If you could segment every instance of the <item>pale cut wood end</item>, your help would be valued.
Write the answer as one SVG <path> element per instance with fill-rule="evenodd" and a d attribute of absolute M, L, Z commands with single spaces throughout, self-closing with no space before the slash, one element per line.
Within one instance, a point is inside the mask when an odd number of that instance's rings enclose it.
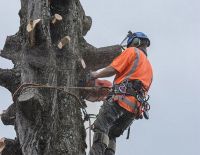
<path fill-rule="evenodd" d="M 61 40 L 58 44 L 58 48 L 61 49 L 67 44 L 69 43 L 71 39 L 70 38 L 69 36 L 65 36 L 65 37 L 61 39 Z"/>
<path fill-rule="evenodd" d="M 37 19 L 33 21 L 33 20 L 30 21 L 27 26 L 27 31 L 29 32 L 33 31 L 38 23 L 40 23 L 41 19 Z"/>
<path fill-rule="evenodd" d="M 52 18 L 52 24 L 54 24 L 62 20 L 63 19 L 61 15 L 57 14 L 55 14 Z"/>
<path fill-rule="evenodd" d="M 83 58 L 80 58 L 80 61 L 83 68 L 84 70 L 86 68 L 86 64 Z"/>
<path fill-rule="evenodd" d="M 2 152 L 5 147 L 5 138 L 1 138 L 0 141 L 0 153 L 2 153 Z"/>

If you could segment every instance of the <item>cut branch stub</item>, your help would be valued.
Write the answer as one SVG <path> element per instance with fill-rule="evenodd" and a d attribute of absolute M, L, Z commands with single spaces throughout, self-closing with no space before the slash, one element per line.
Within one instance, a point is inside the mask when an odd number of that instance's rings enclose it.
<path fill-rule="evenodd" d="M 24 90 L 23 93 L 22 92 L 18 98 L 18 100 L 17 104 L 19 105 L 17 105 L 23 114 L 27 119 L 31 121 L 35 121 L 37 114 L 42 105 L 42 103 L 44 103 L 41 98 L 42 97 L 38 94 L 37 90 L 31 89 L 27 90 Z"/>
<path fill-rule="evenodd" d="M 32 20 L 28 23 L 27 27 L 27 31 L 29 35 L 30 46 L 33 47 L 35 44 L 35 31 L 36 27 L 41 21 L 41 19 L 35 19 L 37 20 Z"/>
<path fill-rule="evenodd" d="M 55 24 L 63 19 L 61 15 L 57 14 L 56 13 L 53 17 L 52 15 L 52 19 L 51 23 L 54 24 Z"/>
<path fill-rule="evenodd" d="M 1 138 L 0 141 L 0 155 L 5 147 L 5 141 L 4 143 L 5 139 L 6 138 Z"/>
<path fill-rule="evenodd" d="M 22 46 L 22 42 L 20 41 L 22 41 L 19 37 L 20 33 L 16 33 L 16 34 L 11 36 L 7 36 L 5 44 L 3 50 L 1 50 L 0 55 L 1 56 L 7 59 L 12 60 L 12 61 L 15 65 L 18 61 L 19 63 L 20 57 L 19 59 L 20 55 L 19 57 L 20 54 L 19 54 L 21 50 Z"/>
<path fill-rule="evenodd" d="M 97 70 L 105 67 L 111 63 L 113 59 L 121 53 L 121 47 L 120 45 L 116 45 L 110 46 L 99 48 L 98 49 L 94 47 L 89 44 L 85 44 L 88 46 L 83 47 L 83 58 L 85 61 L 88 67 L 88 69 L 93 70 Z"/>
<path fill-rule="evenodd" d="M 86 64 L 83 58 L 81 58 L 79 59 L 84 70 L 86 68 Z"/>
<path fill-rule="evenodd" d="M 34 30 L 38 23 L 40 23 L 41 19 L 37 19 L 35 20 L 31 20 L 27 26 L 27 31 L 30 32 L 34 31 Z"/>
<path fill-rule="evenodd" d="M 4 125 L 14 125 L 16 117 L 15 112 L 15 105 L 13 104 L 11 104 L 8 108 L 7 110 L 3 110 L 2 113 L 3 114 L 0 114 L 1 119 Z"/>
<path fill-rule="evenodd" d="M 62 48 L 69 43 L 70 43 L 70 39 L 71 40 L 69 36 L 66 36 L 62 38 L 58 44 L 58 48 L 60 49 L 64 49 Z"/>
<path fill-rule="evenodd" d="M 21 149 L 18 141 L 12 139 L 2 138 L 0 140 L 0 155 L 22 155 Z"/>
<path fill-rule="evenodd" d="M 19 72 L 14 69 L 1 69 L 0 67 L 0 86 L 2 86 L 9 90 L 9 91 L 13 93 L 20 82 L 20 77 Z"/>
<path fill-rule="evenodd" d="M 85 16 L 83 20 L 83 33 L 82 31 L 83 35 L 84 37 L 90 29 L 92 25 L 92 18 L 89 16 Z"/>

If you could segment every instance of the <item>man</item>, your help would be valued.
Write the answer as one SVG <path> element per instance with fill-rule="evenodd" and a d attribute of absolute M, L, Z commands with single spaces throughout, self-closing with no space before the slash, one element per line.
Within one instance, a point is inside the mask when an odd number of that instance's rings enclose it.
<path fill-rule="evenodd" d="M 119 137 L 124 131 L 128 127 L 129 127 L 133 120 L 140 117 L 144 111 L 143 110 L 142 102 L 145 101 L 145 96 L 151 84 L 153 75 L 152 70 L 150 63 L 147 58 L 147 52 L 146 48 L 150 46 L 150 41 L 144 33 L 140 32 L 137 32 L 129 35 L 127 43 L 127 49 L 122 52 L 118 57 L 114 59 L 112 63 L 100 72 L 92 72 L 91 75 L 93 79 L 108 77 L 116 74 L 114 81 L 113 92 L 108 97 L 102 106 L 96 119 L 93 125 L 94 136 L 93 139 L 93 144 L 89 154 L 92 155 L 114 155 L 116 147 L 116 137 Z"/>

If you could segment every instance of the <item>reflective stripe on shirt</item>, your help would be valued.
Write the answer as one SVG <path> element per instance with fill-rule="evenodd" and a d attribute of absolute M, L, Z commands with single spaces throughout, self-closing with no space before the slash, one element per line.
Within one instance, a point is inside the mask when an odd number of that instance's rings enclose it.
<path fill-rule="evenodd" d="M 134 110 L 137 108 L 137 104 L 132 102 L 125 98 L 127 97 L 123 96 L 119 95 L 121 96 L 118 96 L 118 100 L 125 103 L 129 106 Z"/>
<path fill-rule="evenodd" d="M 130 77 L 135 71 L 137 67 L 139 62 L 140 56 L 139 50 L 136 48 L 134 48 L 134 49 L 136 53 L 136 57 L 133 65 L 130 71 L 126 77 L 125 76 L 125 80 L 128 80 Z"/>

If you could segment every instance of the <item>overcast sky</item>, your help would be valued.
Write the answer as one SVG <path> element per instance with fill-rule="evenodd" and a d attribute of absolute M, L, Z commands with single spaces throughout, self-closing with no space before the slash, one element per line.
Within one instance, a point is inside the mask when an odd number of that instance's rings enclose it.
<path fill-rule="evenodd" d="M 199 118 L 200 104 L 200 94 L 199 90 L 200 86 L 199 82 L 200 76 L 200 0 L 142 0 L 138 1 L 134 0 L 81 0 L 83 6 L 87 15 L 91 16 L 93 20 L 93 24 L 91 29 L 86 36 L 87 41 L 97 47 L 101 47 L 120 43 L 129 30 L 136 31 L 141 31 L 147 34 L 151 41 L 151 46 L 148 51 L 149 57 L 154 69 L 154 79 L 150 93 L 151 97 L 150 101 L 151 107 L 150 116 L 150 120 L 140 120 L 135 122 L 132 126 L 130 139 L 127 141 L 125 138 L 126 134 L 117 140 L 117 155 L 190 155 L 199 154 L 200 138 L 200 122 Z M 1 18 L 0 31 L 0 48 L 2 49 L 7 35 L 15 34 L 18 30 L 19 24 L 19 19 L 17 15 L 20 5 L 19 0 L 0 0 L 0 14 Z M 6 109 L 11 102 L 11 94 L 5 89 L 0 86 L 0 110 Z M 1 122 L 0 127 L 0 137 L 14 137 L 14 130 L 10 127 L 4 127 Z M 0 58 L 0 68 L 13 68 L 10 62 Z M 94 111 L 94 105 L 88 104 L 90 111 L 97 112 L 97 107 Z"/>

